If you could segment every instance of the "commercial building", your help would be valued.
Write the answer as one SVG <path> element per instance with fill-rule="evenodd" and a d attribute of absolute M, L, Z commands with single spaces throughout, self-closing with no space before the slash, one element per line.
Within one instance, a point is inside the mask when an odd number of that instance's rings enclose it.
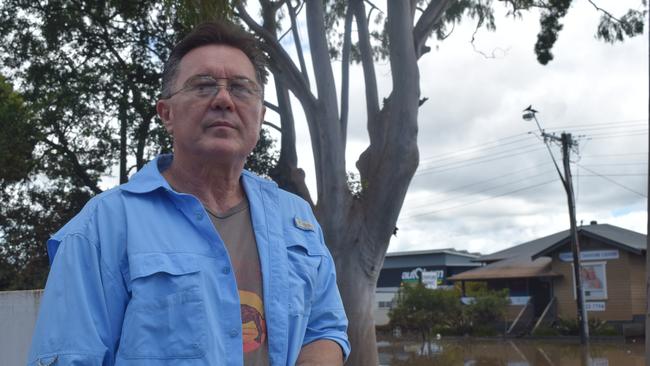
<path fill-rule="evenodd" d="M 422 281 L 427 287 L 432 288 L 451 286 L 450 277 L 468 270 L 481 266 L 481 264 L 475 261 L 479 258 L 479 254 L 451 249 L 441 249 L 437 250 L 431 250 L 387 253 L 377 282 L 376 303 L 374 317 L 376 325 L 384 325 L 388 323 L 388 311 L 394 304 L 394 298 L 402 284 Z"/>
<path fill-rule="evenodd" d="M 528 333 L 541 324 L 558 318 L 575 319 L 577 315 L 576 298 L 569 230 L 560 232 L 518 245 L 511 248 L 478 258 L 485 266 L 452 276 L 449 280 L 464 284 L 469 281 L 483 281 L 491 289 L 509 289 L 512 304 L 509 315 L 511 333 Z M 645 319 L 646 295 L 645 283 L 646 279 L 645 262 L 648 236 L 612 225 L 592 223 L 578 228 L 583 284 L 588 318 L 598 318 L 618 325 L 623 329 L 637 329 Z"/>

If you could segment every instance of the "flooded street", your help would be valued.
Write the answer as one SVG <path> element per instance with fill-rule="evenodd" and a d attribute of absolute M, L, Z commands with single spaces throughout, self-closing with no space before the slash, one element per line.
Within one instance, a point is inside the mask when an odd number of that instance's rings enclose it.
<path fill-rule="evenodd" d="M 580 345 L 578 340 L 538 340 L 500 339 L 444 338 L 440 340 L 433 340 L 428 345 L 421 342 L 400 340 L 396 341 L 380 340 L 378 343 L 380 366 L 422 366 L 426 365 L 463 366 L 569 366 L 585 364 L 582 357 L 587 357 Z M 645 362 L 645 354 L 643 342 L 594 342 L 590 344 L 588 354 L 590 360 L 589 365 L 596 366 L 643 366 Z"/>

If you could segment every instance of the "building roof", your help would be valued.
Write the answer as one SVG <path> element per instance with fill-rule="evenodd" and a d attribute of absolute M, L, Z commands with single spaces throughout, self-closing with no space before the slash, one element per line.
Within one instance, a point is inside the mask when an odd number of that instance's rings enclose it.
<path fill-rule="evenodd" d="M 551 262 L 553 260 L 549 257 L 540 257 L 533 260 L 528 256 L 520 256 L 503 260 L 478 268 L 466 271 L 462 273 L 450 277 L 449 280 L 454 281 L 464 281 L 497 279 L 516 278 L 553 277 L 562 276 L 551 270 Z"/>
<path fill-rule="evenodd" d="M 643 254 L 647 248 L 647 237 L 646 235 L 608 224 L 601 224 L 594 223 L 578 227 L 578 235 L 594 238 L 621 249 L 637 254 Z M 479 257 L 477 261 L 489 263 L 506 259 L 518 257 L 527 257 L 533 260 L 543 256 L 568 243 L 570 239 L 570 230 L 565 230 L 550 235 L 514 246 L 510 248 L 487 255 Z"/>
<path fill-rule="evenodd" d="M 390 257 L 409 256 L 415 255 L 438 254 L 448 254 L 462 256 L 472 258 L 479 258 L 481 253 L 471 253 L 467 251 L 463 250 L 458 250 L 451 248 L 443 248 L 445 249 L 426 250 L 410 251 L 392 252 L 386 253 L 386 257 Z"/>
<path fill-rule="evenodd" d="M 480 255 L 476 253 L 469 253 L 465 251 L 458 251 L 454 249 L 438 249 L 436 250 L 428 250 L 387 253 L 386 257 L 382 266 L 382 271 L 400 268 L 430 267 L 463 267 L 470 268 L 482 265 L 476 261 Z"/>

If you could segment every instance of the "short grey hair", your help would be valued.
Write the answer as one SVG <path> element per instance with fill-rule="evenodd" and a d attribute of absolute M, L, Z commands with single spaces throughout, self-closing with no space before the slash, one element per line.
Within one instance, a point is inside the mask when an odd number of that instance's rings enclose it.
<path fill-rule="evenodd" d="M 241 50 L 250 60 L 255 70 L 257 82 L 263 90 L 267 77 L 267 60 L 265 55 L 260 49 L 256 40 L 252 35 L 240 27 L 228 21 L 218 21 L 202 23 L 196 27 L 178 43 L 173 48 L 168 59 L 165 63 L 162 75 L 162 85 L 161 98 L 168 98 L 172 93 L 172 86 L 177 75 L 179 66 L 183 57 L 193 49 L 208 45 L 227 45 Z"/>

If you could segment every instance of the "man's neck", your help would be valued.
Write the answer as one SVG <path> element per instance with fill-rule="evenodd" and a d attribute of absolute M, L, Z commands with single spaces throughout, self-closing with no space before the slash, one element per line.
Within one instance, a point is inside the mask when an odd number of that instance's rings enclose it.
<path fill-rule="evenodd" d="M 220 165 L 213 162 L 209 163 L 192 160 L 188 162 L 174 156 L 174 159 L 168 169 L 162 172 L 163 176 L 174 189 L 180 192 L 191 194 L 198 198 L 207 209 L 216 213 L 222 213 L 227 211 L 238 204 L 244 199 L 245 195 L 243 188 L 240 182 L 240 178 L 243 168 L 243 164 L 237 166 L 227 165 Z"/>

